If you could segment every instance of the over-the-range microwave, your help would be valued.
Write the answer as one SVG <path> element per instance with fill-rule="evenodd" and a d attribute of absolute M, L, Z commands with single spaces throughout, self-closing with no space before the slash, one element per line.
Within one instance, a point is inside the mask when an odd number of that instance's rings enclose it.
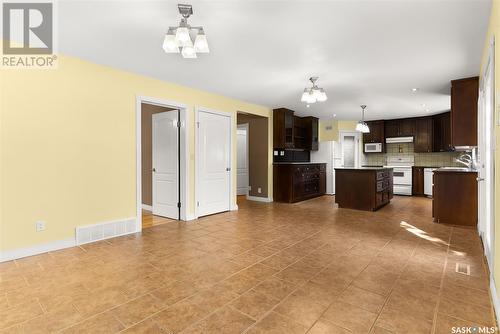
<path fill-rule="evenodd" d="M 364 145 L 364 149 L 365 153 L 378 153 L 382 152 L 382 143 L 365 143 Z"/>

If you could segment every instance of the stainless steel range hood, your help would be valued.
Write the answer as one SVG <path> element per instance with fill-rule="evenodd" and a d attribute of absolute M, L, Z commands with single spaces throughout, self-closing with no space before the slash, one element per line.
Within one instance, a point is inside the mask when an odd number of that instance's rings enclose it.
<path fill-rule="evenodd" d="M 412 143 L 414 140 L 413 136 L 409 136 L 407 137 L 392 137 L 386 138 L 386 143 Z"/>

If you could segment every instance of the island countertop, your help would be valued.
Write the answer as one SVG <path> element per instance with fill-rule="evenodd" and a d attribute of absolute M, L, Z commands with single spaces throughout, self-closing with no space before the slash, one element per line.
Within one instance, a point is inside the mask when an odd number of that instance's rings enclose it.
<path fill-rule="evenodd" d="M 374 167 L 336 167 L 335 170 L 340 170 L 359 171 L 366 171 L 383 170 L 391 170 L 394 168 L 382 167 L 378 167 L 372 166 Z"/>
<path fill-rule="evenodd" d="M 326 164 L 326 162 L 274 162 L 273 165 L 313 165 L 322 164 Z"/>

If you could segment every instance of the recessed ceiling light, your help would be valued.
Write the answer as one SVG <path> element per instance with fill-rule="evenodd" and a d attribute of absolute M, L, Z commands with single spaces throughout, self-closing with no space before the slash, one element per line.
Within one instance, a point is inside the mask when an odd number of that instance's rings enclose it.
<path fill-rule="evenodd" d="M 311 106 L 308 104 L 305 106 L 308 108 Z"/>
<path fill-rule="evenodd" d="M 333 114 L 334 119 L 337 115 L 338 114 Z"/>
<path fill-rule="evenodd" d="M 424 110 L 427 112 L 430 112 L 430 109 L 428 108 Z"/>
<path fill-rule="evenodd" d="M 417 92 L 419 89 L 420 88 L 412 88 L 412 92 Z"/>
<path fill-rule="evenodd" d="M 421 104 L 422 107 L 426 107 L 427 105 L 424 103 Z"/>

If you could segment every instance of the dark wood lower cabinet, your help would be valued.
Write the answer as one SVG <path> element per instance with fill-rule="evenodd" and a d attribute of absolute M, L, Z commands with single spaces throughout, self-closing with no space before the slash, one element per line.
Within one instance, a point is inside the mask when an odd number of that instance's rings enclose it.
<path fill-rule="evenodd" d="M 293 203 L 324 195 L 326 190 L 326 164 L 322 163 L 275 163 L 273 167 L 273 201 Z"/>
<path fill-rule="evenodd" d="M 374 211 L 383 206 L 389 203 L 393 196 L 393 170 L 390 168 L 355 168 L 349 169 L 343 168 L 335 169 L 335 200 L 340 208 L 346 208 L 370 211 Z"/>
<path fill-rule="evenodd" d="M 412 167 L 412 195 L 415 196 L 424 196 L 424 167 Z"/>
<path fill-rule="evenodd" d="M 477 172 L 452 171 L 448 170 L 442 171 L 436 170 L 433 174 L 433 216 L 435 222 L 440 223 L 454 225 L 471 226 L 476 227 L 478 220 L 478 204 L 477 200 L 478 196 L 477 177 Z"/>

